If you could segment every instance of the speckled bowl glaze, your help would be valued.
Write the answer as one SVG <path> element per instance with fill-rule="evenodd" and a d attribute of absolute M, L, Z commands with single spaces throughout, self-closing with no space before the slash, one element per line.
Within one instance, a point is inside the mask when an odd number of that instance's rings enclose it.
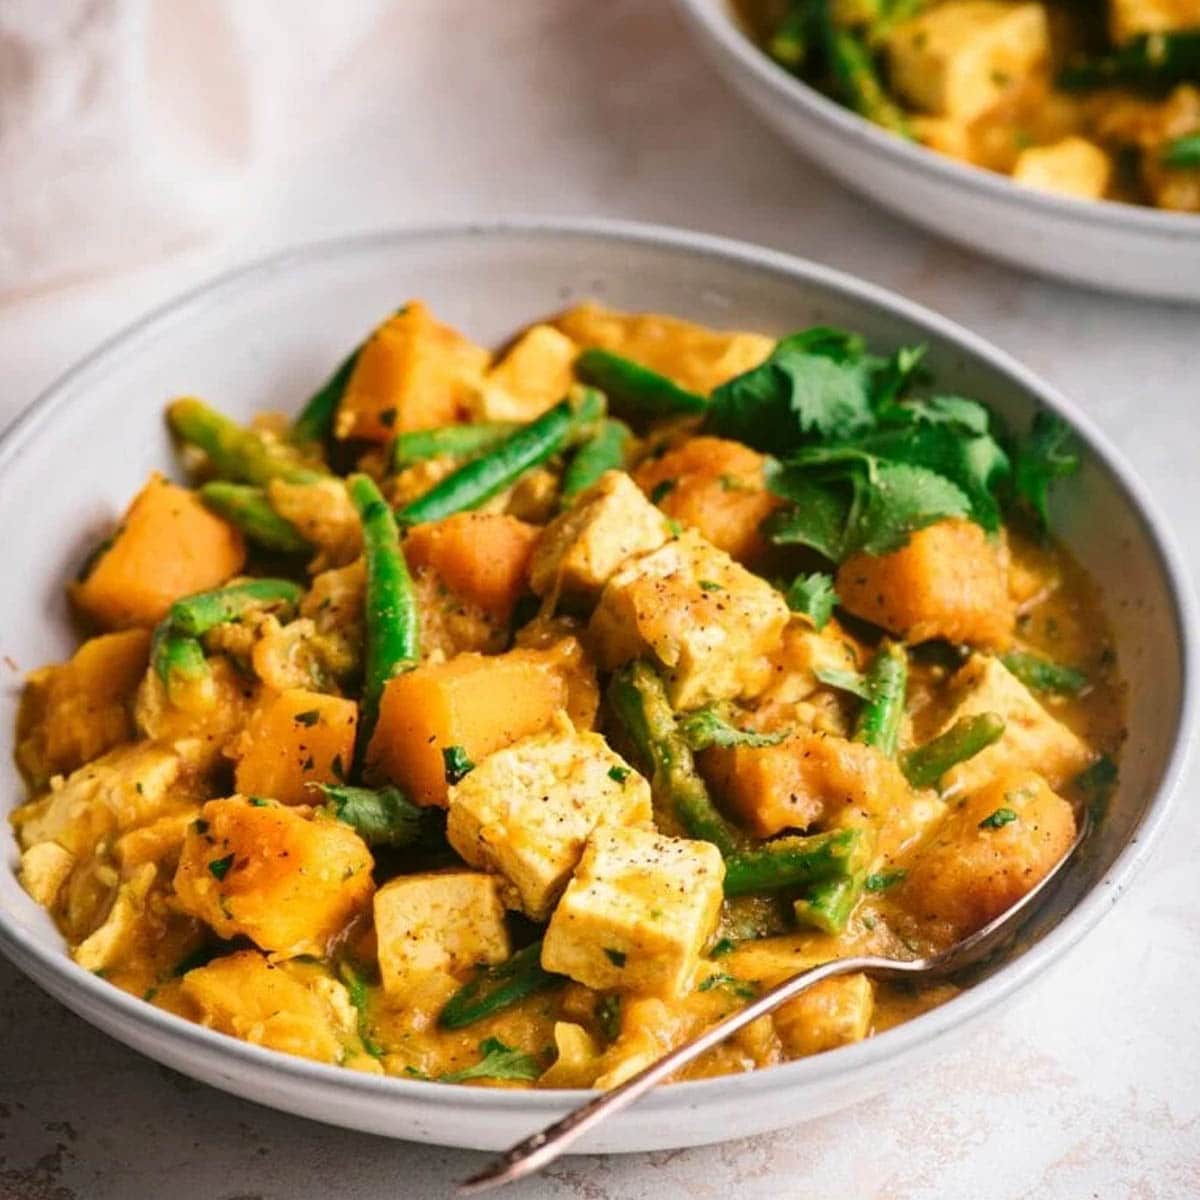
<path fill-rule="evenodd" d="M 965 164 L 895 136 L 832 101 L 773 62 L 748 36 L 729 0 L 675 0 L 691 31 L 718 71 L 762 119 L 792 145 L 855 191 L 938 235 L 1020 268 L 1097 288 L 1171 300 L 1200 301 L 1200 215 L 1170 212 L 1112 202 L 1082 200 L 1024 188 L 1005 176 Z"/>
<path fill-rule="evenodd" d="M 1184 570 L 1148 494 L 1104 436 L 1062 398 L 1025 369 L 965 330 L 893 294 L 816 265 L 755 247 L 689 233 L 596 221 L 530 222 L 390 232 L 301 248 L 227 275 L 161 309 L 91 354 L 30 407 L 0 440 L 0 528 L 10 580 L 0 600 L 0 660 L 10 671 L 0 714 L 1 806 L 11 811 L 24 791 L 12 763 L 12 730 L 22 670 L 69 654 L 73 638 L 62 588 L 88 545 L 110 524 L 151 469 L 179 474 L 162 419 L 163 401 L 183 391 L 202 395 L 240 418 L 262 408 L 293 409 L 375 320 L 406 296 L 423 296 L 438 314 L 484 343 L 498 343 L 530 320 L 586 296 L 623 308 L 660 310 L 714 325 L 783 333 L 816 321 L 860 329 L 882 348 L 922 340 L 943 387 L 980 397 L 1022 427 L 1038 404 L 1061 413 L 1077 428 L 1085 449 L 1084 471 L 1055 497 L 1056 527 L 1104 587 L 1130 692 L 1130 735 L 1120 789 L 1105 825 L 1036 919 L 1019 948 L 961 996 L 895 1030 L 851 1047 L 755 1073 L 665 1087 L 593 1134 L 583 1150 L 630 1151 L 679 1147 L 748 1135 L 823 1115 L 881 1090 L 900 1073 L 959 1052 L 959 1036 L 1054 962 L 1107 912 L 1149 852 L 1183 768 L 1195 701 L 1195 619 Z M 314 1119 L 390 1136 L 463 1147 L 500 1148 L 566 1111 L 584 1093 L 477 1089 L 360 1074 L 244 1044 L 155 1009 L 74 965 L 47 915 L 26 896 L 15 879 L 16 844 L 5 831 L 0 866 L 0 949 L 41 986 L 95 1026 L 174 1069 L 241 1096 Z"/>

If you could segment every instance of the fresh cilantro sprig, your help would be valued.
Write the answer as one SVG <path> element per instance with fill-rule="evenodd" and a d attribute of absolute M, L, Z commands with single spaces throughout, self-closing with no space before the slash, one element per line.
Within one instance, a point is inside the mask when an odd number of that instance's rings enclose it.
<path fill-rule="evenodd" d="M 810 619 L 815 629 L 819 632 L 827 625 L 832 616 L 837 600 L 832 574 L 815 572 L 798 576 L 786 590 L 785 599 L 790 610 L 806 616 Z"/>
<path fill-rule="evenodd" d="M 438 1077 L 441 1082 L 458 1083 L 476 1079 L 517 1080 L 531 1081 L 542 1075 L 542 1068 L 533 1056 L 523 1051 L 508 1046 L 495 1037 L 489 1037 L 480 1043 L 478 1049 L 482 1057 L 478 1063 L 454 1072 L 446 1073 Z"/>
<path fill-rule="evenodd" d="M 698 751 L 715 746 L 724 748 L 742 746 L 758 748 L 775 745 L 784 740 L 786 733 L 761 733 L 736 727 L 723 715 L 718 707 L 710 705 L 690 712 L 680 718 L 677 727 L 679 733 L 693 750 Z"/>

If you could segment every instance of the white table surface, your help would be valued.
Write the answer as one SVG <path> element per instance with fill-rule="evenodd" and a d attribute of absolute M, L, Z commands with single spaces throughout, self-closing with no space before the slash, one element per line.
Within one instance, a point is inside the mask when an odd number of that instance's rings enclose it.
<path fill-rule="evenodd" d="M 306 138 L 291 150 L 276 192 L 225 245 L 198 248 L 168 263 L 0 305 L 0 423 L 7 420 L 75 359 L 142 312 L 227 266 L 292 242 L 395 224 L 507 214 L 599 214 L 683 225 L 768 244 L 853 271 L 935 307 L 1012 351 L 1091 411 L 1151 484 L 1192 560 L 1199 554 L 1200 311 L 1092 294 L 1023 276 L 929 239 L 853 197 L 806 165 L 742 111 L 693 50 L 665 0 L 404 0 L 375 39 L 296 119 Z M 693 1151 L 567 1160 L 513 1196 L 558 1198 L 779 1197 L 1166 1200 L 1200 1197 L 1200 814 L 1189 787 L 1152 862 L 1104 925 L 979 1034 L 973 1049 L 919 1078 L 897 1079 L 887 1094 L 859 1109 L 773 1135 Z M 274 1113 L 179 1077 L 91 1030 L 0 961 L 0 1200 L 280 1200 L 438 1197 L 481 1156 L 357 1135 Z"/>

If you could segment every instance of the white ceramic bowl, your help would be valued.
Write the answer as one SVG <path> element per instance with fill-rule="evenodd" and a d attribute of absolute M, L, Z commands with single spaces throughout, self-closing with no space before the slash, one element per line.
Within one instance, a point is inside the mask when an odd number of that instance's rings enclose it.
<path fill-rule="evenodd" d="M 685 20 L 719 72 L 764 120 L 785 139 L 855 191 L 931 231 L 979 252 L 1028 270 L 1104 289 L 1172 300 L 1200 301 L 1200 214 L 1173 213 L 1119 203 L 1086 201 L 1023 188 L 1007 177 L 959 162 L 889 133 L 839 105 L 779 67 L 753 43 L 737 17 L 730 0 L 676 0 Z"/>
<path fill-rule="evenodd" d="M 423 296 L 436 313 L 486 343 L 497 343 L 533 318 L 589 295 L 618 307 L 662 310 L 719 326 L 738 326 L 781 334 L 812 322 L 845 324 L 885 348 L 916 340 L 930 345 L 929 363 L 946 389 L 980 397 L 1022 427 L 1036 404 L 1061 412 L 1078 428 L 1085 446 L 1085 469 L 1057 498 L 1055 518 L 1065 538 L 1103 585 L 1117 627 L 1121 665 L 1131 681 L 1129 742 L 1120 791 L 1107 822 L 1038 919 L 1021 954 L 953 1001 L 877 1038 L 824 1055 L 750 1074 L 665 1087 L 586 1141 L 587 1150 L 626 1151 L 675 1147 L 747 1135 L 827 1113 L 883 1088 L 903 1072 L 958 1050 L 956 1036 L 1056 959 L 1110 908 L 1148 852 L 1182 768 L 1195 691 L 1194 620 L 1183 570 L 1144 489 L 1103 436 L 1036 377 L 968 332 L 890 293 L 782 254 L 694 234 L 600 222 L 532 223 L 388 232 L 294 251 L 225 276 L 165 307 L 93 353 L 33 405 L 0 439 L 0 531 L 9 581 L 0 598 L 0 659 L 26 668 L 67 655 L 73 643 L 62 587 L 87 546 L 107 527 L 152 468 L 178 474 L 161 415 L 165 399 L 185 391 L 200 394 L 240 418 L 260 408 L 294 408 L 372 323 L 406 297 Z M 484 1090 L 361 1075 L 244 1044 L 157 1010 L 74 965 L 48 917 L 18 887 L 14 839 L 0 834 L 0 949 L 50 993 L 94 1025 L 177 1070 L 247 1098 L 316 1119 L 393 1136 L 468 1147 L 498 1148 L 558 1115 L 582 1093 Z M 0 808 L 10 810 L 23 796 L 10 752 L 19 679 L 12 674 L 0 708 Z"/>

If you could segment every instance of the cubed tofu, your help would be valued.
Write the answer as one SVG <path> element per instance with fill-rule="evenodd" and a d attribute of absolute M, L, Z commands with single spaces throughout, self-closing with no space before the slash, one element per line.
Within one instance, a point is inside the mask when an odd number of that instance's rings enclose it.
<path fill-rule="evenodd" d="M 457 598 L 476 606 L 499 623 L 507 624 L 517 601 L 528 588 L 531 561 L 540 531 L 534 526 L 507 514 L 464 511 L 441 520 L 417 525 L 408 532 L 403 545 L 406 560 L 411 570 L 430 569 Z"/>
<path fill-rule="evenodd" d="M 391 680 L 384 689 L 378 722 L 367 755 L 369 771 L 400 785 L 418 804 L 446 806 L 448 788 L 443 752 L 457 745 L 473 763 L 521 738 L 548 728 L 559 711 L 566 710 L 577 727 L 590 727 L 596 711 L 597 697 L 594 675 L 575 639 L 567 639 L 547 649 L 518 648 L 498 655 L 462 654 L 445 662 L 425 664 Z"/>
<path fill-rule="evenodd" d="M 581 348 L 597 347 L 622 355 L 674 380 L 683 387 L 705 395 L 718 385 L 761 364 L 773 351 L 776 340 L 759 333 L 718 331 L 670 316 L 618 312 L 587 302 L 564 313 L 554 324 Z"/>
<path fill-rule="evenodd" d="M 653 819 L 649 783 L 611 750 L 599 733 L 577 733 L 564 721 L 566 727 L 530 737 L 488 756 L 450 790 L 447 835 L 452 846 L 469 864 L 502 875 L 504 902 L 536 920 L 545 921 L 579 860 L 587 837 L 600 825 L 646 825 Z"/>
<path fill-rule="evenodd" d="M 716 847 L 707 842 L 666 837 L 641 828 L 603 826 L 590 837 L 574 875 L 552 915 L 543 943 L 542 967 L 564 974 L 589 987 L 668 996 L 680 995 L 689 990 L 700 954 L 715 926 L 723 897 L 724 864 Z"/>
<path fill-rule="evenodd" d="M 1180 31 L 1200 27 L 1200 0 L 1108 0 L 1109 27 L 1112 40 L 1117 43 L 1123 43 L 1140 35 Z"/>
<path fill-rule="evenodd" d="M 145 863 L 135 869 L 128 878 L 120 883 L 113 903 L 102 923 L 72 950 L 72 956 L 78 965 L 89 971 L 95 972 L 108 970 L 129 960 L 137 951 L 149 952 L 159 925 L 147 910 L 150 890 L 157 877 L 157 869 L 153 863 Z"/>
<path fill-rule="evenodd" d="M 175 600 L 192 593 L 219 586 L 238 573 L 245 563 L 245 548 L 240 534 L 234 527 L 209 511 L 194 492 L 171 483 L 156 471 L 133 500 L 111 540 L 81 580 L 69 589 L 72 599 L 85 616 L 105 630 L 157 624 Z"/>
<path fill-rule="evenodd" d="M 804 619 L 793 617 L 785 628 L 778 650 L 771 656 L 772 666 L 771 682 L 764 693 L 764 699 L 783 705 L 795 704 L 806 699 L 825 685 L 816 672 L 857 672 L 862 666 L 861 649 L 836 620 L 831 620 L 819 633 Z"/>
<path fill-rule="evenodd" d="M 95 637 L 83 643 L 68 662 L 32 671 L 25 686 L 18 717 L 16 758 L 28 779 L 43 783 L 52 775 L 71 771 L 134 735 L 132 712 L 133 695 L 148 661 L 150 631 L 132 629 Z"/>
<path fill-rule="evenodd" d="M 72 871 L 77 857 L 68 850 L 52 840 L 33 844 L 21 854 L 19 872 L 19 879 L 26 892 L 42 907 L 53 911 L 62 888 Z"/>
<path fill-rule="evenodd" d="M 891 84 L 904 101 L 922 112 L 968 122 L 990 110 L 1011 90 L 1046 65 L 1050 49 L 1046 10 L 1040 3 L 1011 3 L 1006 0 L 952 0 L 929 8 L 893 29 L 887 42 Z"/>
<path fill-rule="evenodd" d="M 334 425 L 337 438 L 387 442 L 398 432 L 448 425 L 469 417 L 474 399 L 491 355 L 449 327 L 437 322 L 422 302 L 413 301 L 376 329 L 361 350 L 339 406 Z"/>
<path fill-rule="evenodd" d="M 254 1044 L 324 1062 L 340 1062 L 353 1038 L 352 1025 L 347 1024 L 347 1014 L 352 1012 L 343 985 L 325 977 L 322 988 L 287 964 L 275 964 L 253 949 L 219 957 L 186 973 L 180 986 L 185 999 L 194 1009 L 193 1015 L 201 1024 Z"/>
<path fill-rule="evenodd" d="M 625 565 L 611 577 L 592 616 L 589 628 L 602 666 L 609 669 L 648 653 L 661 665 L 672 706 L 682 711 L 708 702 L 757 695 L 769 681 L 772 669 L 767 656 L 776 651 L 789 614 L 784 598 L 764 580 L 752 574 L 691 530 L 658 549 Z"/>
<path fill-rule="evenodd" d="M 194 804 L 157 818 L 146 824 L 130 830 L 116 839 L 112 846 L 113 858 L 126 876 L 146 862 L 164 867 L 167 875 L 173 873 L 189 826 L 199 816 L 200 804 Z"/>
<path fill-rule="evenodd" d="M 235 787 L 242 795 L 271 797 L 285 804 L 319 803 L 320 794 L 314 784 L 343 782 L 352 764 L 359 706 L 352 700 L 299 688 L 294 688 L 266 697 L 252 717 L 238 742 Z"/>
<path fill-rule="evenodd" d="M 981 789 L 991 777 L 1010 767 L 1022 766 L 1038 771 L 1054 789 L 1064 787 L 1097 756 L 1090 747 L 1069 728 L 1050 714 L 1021 682 L 997 658 L 975 654 L 953 678 L 953 706 L 942 728 L 947 729 L 960 718 L 991 712 L 999 714 L 1007 724 L 999 741 L 947 773 L 940 782 L 943 793 L 970 793 Z"/>
<path fill-rule="evenodd" d="M 266 800 L 236 796 L 208 802 L 187 833 L 173 883 L 181 909 L 205 922 L 221 937 L 247 936 L 261 948 L 280 957 L 323 956 L 329 941 L 368 905 L 374 890 L 371 853 L 350 825 Z"/>
<path fill-rule="evenodd" d="M 499 963 L 512 954 L 497 877 L 465 870 L 403 875 L 385 884 L 375 895 L 374 916 L 380 969 L 384 990 L 388 996 L 403 997 L 419 987 L 428 975 L 440 973 L 459 975 L 478 965 Z"/>
<path fill-rule="evenodd" d="M 91 855 L 98 844 L 187 804 L 186 793 L 179 795 L 176 786 L 181 774 L 181 758 L 169 748 L 145 742 L 122 745 L 73 772 L 65 779 L 52 779 L 51 791 L 19 809 L 12 815 L 20 843 L 26 849 L 41 842 L 54 841 L 80 859 Z"/>
<path fill-rule="evenodd" d="M 984 926 L 1026 894 L 1059 860 L 1073 840 L 1076 826 L 1071 806 L 1049 786 L 1042 776 L 1022 765 L 995 769 L 986 782 L 949 815 L 911 863 L 907 877 L 894 896 L 934 943 L 947 944 Z"/>
<path fill-rule="evenodd" d="M 863 1040 L 869 1033 L 874 1012 L 874 987 L 867 975 L 856 974 L 824 980 L 800 996 L 781 1005 L 771 1017 L 785 1051 L 791 1059 L 818 1053 Z"/>
<path fill-rule="evenodd" d="M 531 566 L 532 589 L 543 597 L 558 588 L 562 597 L 587 602 L 594 601 L 613 574 L 628 561 L 662 546 L 672 534 L 665 516 L 650 503 L 627 474 L 614 470 L 605 472 L 597 482 L 580 494 L 570 508 L 545 527 L 537 544 Z"/>
<path fill-rule="evenodd" d="M 1112 160 L 1104 150 L 1093 142 L 1078 136 L 1070 136 L 1050 145 L 1027 148 L 1019 154 L 1011 176 L 1019 184 L 1039 190 L 1085 199 L 1101 199 L 1107 191 L 1113 170 Z"/>
<path fill-rule="evenodd" d="M 487 374 L 482 383 L 474 412 L 476 419 L 526 422 L 536 418 L 564 397 L 574 381 L 572 366 L 579 349 L 570 338 L 550 325 L 537 324 L 524 331 Z"/>
<path fill-rule="evenodd" d="M 702 773 L 735 817 L 757 837 L 770 837 L 787 829 L 804 829 L 821 820 L 840 822 L 847 808 L 858 810 L 867 823 L 878 814 L 897 812 L 909 804 L 910 788 L 896 764 L 871 746 L 810 730 L 800 730 L 774 746 L 713 747 L 702 752 L 698 760 Z"/>
<path fill-rule="evenodd" d="M 1010 640 L 1016 616 L 1007 590 L 1005 569 L 999 549 L 978 524 L 954 518 L 936 523 L 914 533 L 904 547 L 887 555 L 854 554 L 838 570 L 836 584 L 839 601 L 846 610 L 885 629 L 912 644 L 943 637 L 951 642 L 1003 647 Z"/>
<path fill-rule="evenodd" d="M 693 437 L 658 458 L 646 458 L 635 471 L 636 482 L 666 515 L 696 530 L 716 547 L 739 561 L 749 563 L 759 558 L 768 546 L 759 526 L 783 502 L 767 490 L 764 477 L 765 457 L 738 442 L 714 437 Z"/>

